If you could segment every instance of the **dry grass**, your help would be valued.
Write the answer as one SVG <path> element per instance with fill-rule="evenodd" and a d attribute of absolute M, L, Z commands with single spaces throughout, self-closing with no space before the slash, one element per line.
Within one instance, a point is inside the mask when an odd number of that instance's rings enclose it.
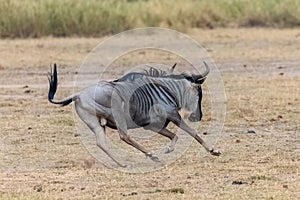
<path fill-rule="evenodd" d="M 60 108 L 49 104 L 46 99 L 47 93 L 47 80 L 45 76 L 49 62 L 59 61 L 60 69 L 60 86 L 57 98 L 63 98 L 72 92 L 71 83 L 74 77 L 73 73 L 77 69 L 88 50 L 93 48 L 101 39 L 68 39 L 4 40 L 0 41 L 1 77 L 0 103 L 1 107 L 0 122 L 0 199 L 7 199 L 154 199 L 299 199 L 299 185 L 300 181 L 299 132 L 300 94 L 299 81 L 299 51 L 293 51 L 299 47 L 299 30 L 247 29 L 223 30 L 193 30 L 190 34 L 206 46 L 221 70 L 226 91 L 227 101 L 227 114 L 224 132 L 215 146 L 222 151 L 221 157 L 199 156 L 200 145 L 194 142 L 186 153 L 174 163 L 161 170 L 144 174 L 129 174 L 109 169 L 94 161 L 82 145 L 79 137 L 75 137 L 76 131 L 73 122 L 71 107 Z M 209 122 L 209 109 L 204 108 L 204 124 Z M 147 59 L 157 59 L 156 54 L 141 54 Z M 248 129 L 256 130 L 256 134 L 247 134 Z M 234 181 L 244 183 L 240 185 L 232 185 Z M 204 103 L 208 104 L 208 97 L 204 97 Z M 28 58 L 32 51 L 34 56 Z M 121 61 L 126 65 L 127 61 Z"/>

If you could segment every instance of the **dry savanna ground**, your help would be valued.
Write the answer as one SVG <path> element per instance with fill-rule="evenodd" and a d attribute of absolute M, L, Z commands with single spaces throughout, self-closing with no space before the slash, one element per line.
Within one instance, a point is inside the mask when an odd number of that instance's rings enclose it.
<path fill-rule="evenodd" d="M 105 167 L 91 156 L 83 146 L 75 127 L 73 111 L 71 106 L 59 107 L 49 104 L 47 100 L 48 85 L 46 75 L 50 64 L 56 62 L 59 66 L 59 86 L 57 99 L 62 99 L 72 93 L 77 70 L 86 56 L 103 38 L 56 38 L 0 40 L 0 154 L 0 199 L 7 199 L 216 199 L 300 199 L 300 126 L 300 29 L 217 29 L 215 30 L 191 30 L 188 34 L 203 45 L 217 65 L 221 73 L 226 94 L 226 118 L 223 131 L 215 145 L 222 153 L 220 157 L 198 155 L 202 147 L 194 141 L 178 160 L 162 169 L 149 173 L 126 173 Z M 118 68 L 110 72 L 112 76 L 118 77 L 126 70 L 126 66 L 141 62 L 155 62 L 159 56 L 152 52 L 146 52 L 119 61 Z M 209 93 L 204 85 L 203 119 L 198 131 L 204 139 L 210 137 L 210 132 L 204 135 L 206 125 L 210 123 Z M 108 135 L 117 140 L 117 133 L 109 130 Z M 165 60 L 165 64 L 171 65 L 175 60 L 171 58 Z M 154 140 L 146 142 L 151 145 Z"/>

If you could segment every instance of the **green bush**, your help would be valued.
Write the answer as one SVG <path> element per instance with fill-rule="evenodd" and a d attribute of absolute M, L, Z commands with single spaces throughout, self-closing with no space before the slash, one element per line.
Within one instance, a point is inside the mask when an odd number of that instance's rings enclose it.
<path fill-rule="evenodd" d="M 21 0 L 0 0 L 0 37 L 39 37 L 52 35 L 53 36 L 100 36 L 115 33 L 137 27 L 146 27 L 151 26 L 172 28 L 177 30 L 184 31 L 190 28 L 209 28 L 233 26 L 235 27 L 246 26 L 287 27 L 300 26 L 300 0 L 196 0 Z"/>

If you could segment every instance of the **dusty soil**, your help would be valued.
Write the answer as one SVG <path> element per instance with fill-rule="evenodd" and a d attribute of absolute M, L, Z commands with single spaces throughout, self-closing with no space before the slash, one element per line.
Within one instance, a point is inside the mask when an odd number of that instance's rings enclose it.
<path fill-rule="evenodd" d="M 46 74 L 49 69 L 49 65 L 55 62 L 59 64 L 59 89 L 56 99 L 62 99 L 72 93 L 77 69 L 87 55 L 103 38 L 51 38 L 20 40 L 0 40 L 0 119 L 0 195 L 1 199 L 210 199 L 300 199 L 300 173 L 300 45 L 300 30 L 250 29 L 220 29 L 216 30 L 192 30 L 188 34 L 203 45 L 220 70 L 223 78 L 227 100 L 226 105 L 226 119 L 223 131 L 215 146 L 222 152 L 221 157 L 200 156 L 199 152 L 202 147 L 194 141 L 188 149 L 178 160 L 162 169 L 149 173 L 130 174 L 107 168 L 93 158 L 87 151 L 82 144 L 75 127 L 72 107 L 58 107 L 47 103 L 47 92 L 48 88 Z M 205 108 L 210 102 L 204 97 L 204 110 L 203 124 L 209 124 L 210 120 L 209 108 Z M 157 58 L 156 54 L 144 53 L 134 60 L 144 59 L 149 62 Z M 119 65 L 134 64 L 136 62 L 123 59 Z M 122 70 L 111 71 L 112 76 L 121 76 Z M 199 127 L 198 131 L 201 135 L 205 131 Z M 170 59 L 165 64 L 172 64 L 174 60 Z M 112 130 L 108 135 L 117 135 Z M 246 133 L 253 129 L 256 133 Z M 202 138 L 210 137 L 209 133 Z"/>

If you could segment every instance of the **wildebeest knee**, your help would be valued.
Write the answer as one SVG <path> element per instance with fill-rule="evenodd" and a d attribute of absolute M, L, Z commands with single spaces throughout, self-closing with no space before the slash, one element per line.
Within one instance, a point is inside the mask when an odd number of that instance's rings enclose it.
<path fill-rule="evenodd" d="M 129 136 L 126 134 L 120 133 L 119 136 L 121 140 L 125 141 L 129 139 Z"/>

